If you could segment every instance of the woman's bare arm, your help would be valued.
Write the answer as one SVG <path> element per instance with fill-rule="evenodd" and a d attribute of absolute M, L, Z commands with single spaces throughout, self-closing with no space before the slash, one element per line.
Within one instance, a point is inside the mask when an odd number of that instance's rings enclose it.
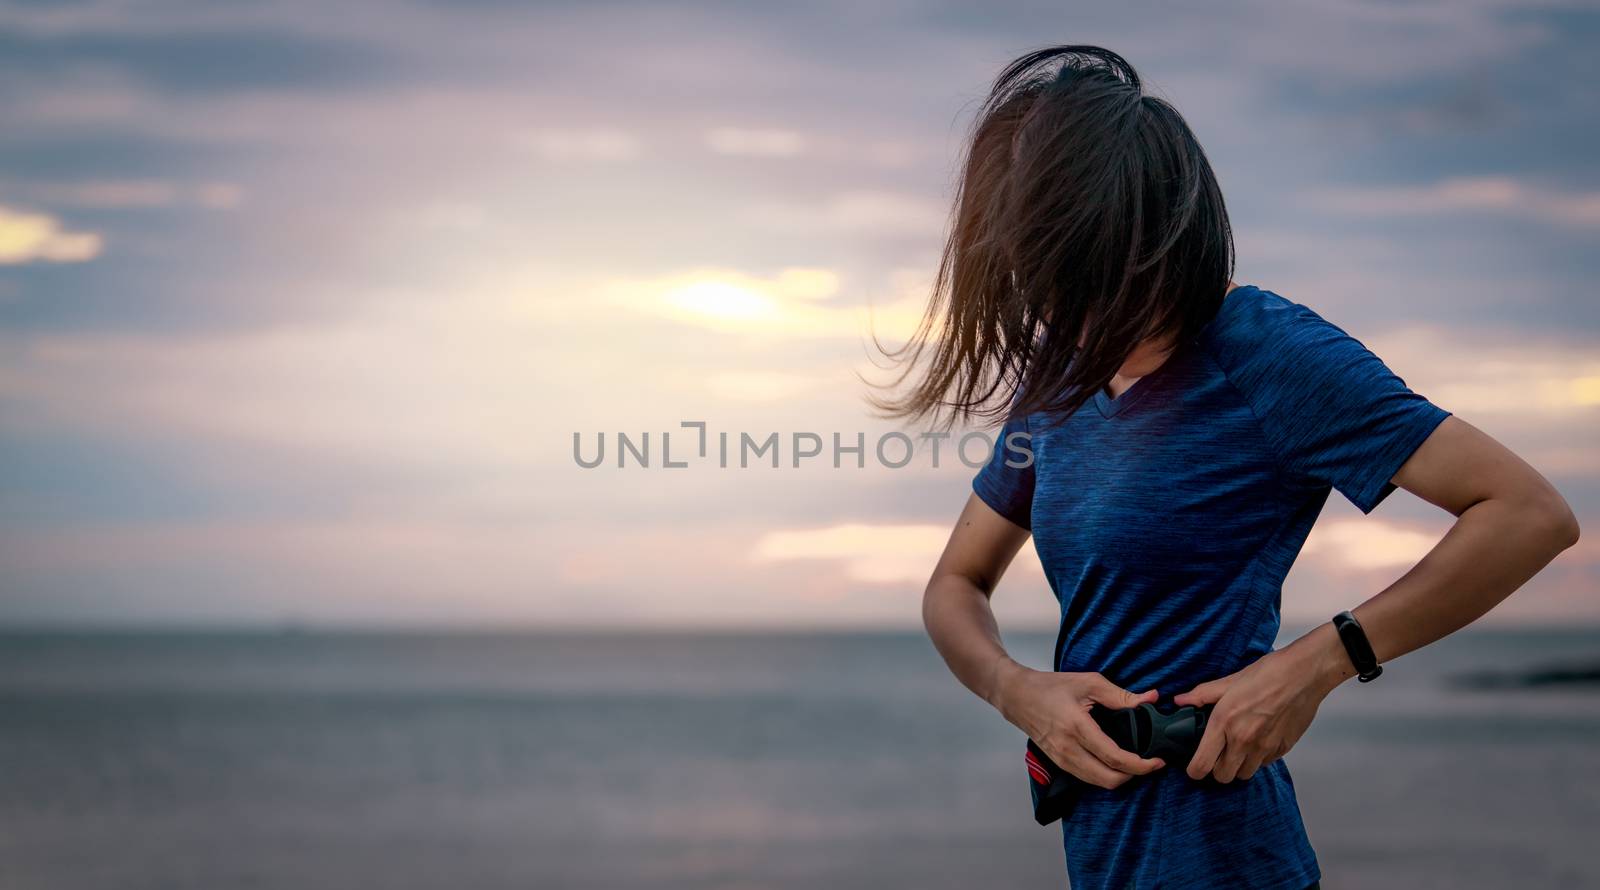
<path fill-rule="evenodd" d="M 1002 517 L 975 495 L 970 495 L 930 579 L 923 600 L 923 620 L 932 641 L 957 678 L 974 693 L 993 705 L 1001 675 L 1018 666 L 1005 651 L 990 602 L 995 586 L 1031 534 Z"/>
<path fill-rule="evenodd" d="M 923 600 L 923 621 L 936 648 L 959 680 L 1032 738 L 1057 764 L 1082 779 L 1107 788 L 1117 787 L 1134 775 L 1148 773 L 1165 765 L 1159 759 L 1142 759 L 1118 748 L 1087 715 L 1094 703 L 1120 708 L 1155 699 L 1154 691 L 1138 696 L 1119 688 L 1097 673 L 1061 673 L 1030 670 L 1012 659 L 1004 649 L 989 600 L 996 585 L 1030 533 L 1006 520 L 975 495 L 969 497 L 928 585 Z"/>
<path fill-rule="evenodd" d="M 1448 417 L 1396 474 L 1393 483 L 1458 517 L 1449 531 L 1421 561 L 1401 578 L 1354 610 L 1380 661 L 1389 660 L 1433 642 L 1473 622 L 1509 596 L 1579 538 L 1579 525 L 1568 503 L 1542 475 L 1503 445 L 1462 419 Z"/>
<path fill-rule="evenodd" d="M 1406 574 L 1354 610 L 1381 662 L 1391 660 L 1442 638 L 1483 616 L 1579 539 L 1578 523 L 1566 501 L 1543 476 L 1496 440 L 1455 416 L 1446 418 L 1394 476 L 1392 482 L 1458 517 L 1448 533 Z M 1179 704 L 1216 703 L 1216 709 L 1188 773 L 1197 779 L 1211 772 L 1219 781 L 1250 777 L 1260 765 L 1282 756 L 1304 733 L 1324 696 L 1356 673 L 1331 624 L 1324 623 L 1282 650 L 1273 652 L 1238 673 L 1204 684 L 1176 699 Z"/>

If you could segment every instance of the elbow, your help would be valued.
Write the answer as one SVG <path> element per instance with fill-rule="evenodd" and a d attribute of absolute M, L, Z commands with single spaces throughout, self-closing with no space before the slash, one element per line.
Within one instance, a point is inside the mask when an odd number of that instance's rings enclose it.
<path fill-rule="evenodd" d="M 986 601 L 991 587 L 987 583 L 964 574 L 940 569 L 931 577 L 924 591 L 921 606 L 921 617 L 925 629 L 932 637 L 936 632 L 936 627 L 952 609 L 959 609 L 967 603 L 969 597 L 980 597 Z"/>
<path fill-rule="evenodd" d="M 1580 538 L 1580 528 L 1576 517 L 1568 506 L 1565 512 L 1565 521 L 1562 527 L 1562 550 L 1575 546 Z"/>
<path fill-rule="evenodd" d="M 1531 546 L 1548 547 L 1551 559 L 1577 543 L 1580 535 L 1579 523 L 1570 505 L 1554 486 L 1540 476 L 1534 482 L 1507 492 L 1496 498 L 1505 511 L 1505 532 L 1517 535 L 1528 541 Z"/>
<path fill-rule="evenodd" d="M 1578 521 L 1569 504 L 1559 495 L 1554 495 L 1538 508 L 1538 517 L 1537 526 L 1545 531 L 1560 552 L 1574 546 L 1580 538 L 1580 529 Z"/>
<path fill-rule="evenodd" d="M 924 629 L 931 637 L 934 630 L 935 616 L 938 607 L 940 575 L 936 573 L 929 581 L 924 591 L 921 604 L 921 616 Z"/>

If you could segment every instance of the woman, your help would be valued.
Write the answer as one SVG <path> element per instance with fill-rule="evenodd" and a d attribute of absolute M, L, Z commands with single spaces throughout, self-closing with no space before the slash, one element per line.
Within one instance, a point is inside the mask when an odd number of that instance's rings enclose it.
<path fill-rule="evenodd" d="M 956 677 L 1085 784 L 1062 828 L 1072 888 L 1306 888 L 1321 880 L 1283 757 L 1306 731 L 1324 697 L 1358 669 L 1331 622 L 1275 651 L 1281 583 L 1333 488 L 1367 514 L 1398 486 L 1458 517 L 1447 535 L 1406 575 L 1353 610 L 1377 661 L 1391 660 L 1457 630 L 1485 613 L 1578 539 L 1578 525 L 1566 502 L 1540 474 L 1488 436 L 1412 391 L 1364 346 L 1312 310 L 1268 291 L 1232 283 L 1232 239 L 1223 200 L 1204 153 L 1177 111 L 1142 91 L 1137 74 L 1119 55 L 1097 47 L 1067 45 L 1027 54 L 1002 72 L 974 130 L 934 299 L 922 329 L 899 356 L 913 385 L 882 405 L 898 416 L 953 421 L 1005 419 L 1001 445 L 981 472 L 924 594 L 927 630 Z M 1003 572 L 1030 533 L 1063 614 L 1054 671 L 1025 669 L 1004 651 L 988 599 Z M 1144 702 L 1215 707 L 1186 771 L 1117 748 L 1090 717 L 1091 705 L 1122 709 Z"/>

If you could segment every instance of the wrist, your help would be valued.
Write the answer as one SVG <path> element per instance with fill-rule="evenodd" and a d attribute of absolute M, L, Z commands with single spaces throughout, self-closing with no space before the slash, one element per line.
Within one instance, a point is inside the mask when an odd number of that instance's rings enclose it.
<path fill-rule="evenodd" d="M 1019 680 L 1028 673 L 1029 669 L 1007 656 L 1000 656 L 991 671 L 991 680 L 986 701 L 1009 722 L 1015 722 L 1012 717 L 1013 691 Z"/>
<path fill-rule="evenodd" d="M 1357 672 L 1336 630 L 1331 623 L 1323 623 L 1301 638 L 1299 643 L 1304 645 L 1309 674 L 1317 688 L 1325 695 L 1346 681 L 1356 676 Z"/>

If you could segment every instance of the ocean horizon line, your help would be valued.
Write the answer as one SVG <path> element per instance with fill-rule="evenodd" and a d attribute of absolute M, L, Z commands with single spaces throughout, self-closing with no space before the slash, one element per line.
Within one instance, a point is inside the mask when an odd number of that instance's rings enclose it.
<path fill-rule="evenodd" d="M 768 623 L 730 624 L 645 624 L 475 623 L 309 622 L 76 622 L 0 623 L 0 637 L 103 637 L 190 636 L 284 637 L 301 636 L 356 637 L 620 637 L 700 637 L 921 636 L 926 633 L 920 626 L 908 624 L 849 624 L 803 623 L 788 625 Z M 1525 620 L 1505 620 L 1472 625 L 1452 635 L 1547 634 L 1580 635 L 1600 633 L 1600 622 L 1583 623 Z M 1005 634 L 1054 634 L 1057 627 L 1039 622 L 1001 628 Z M 1285 621 L 1282 632 L 1309 630 L 1317 621 Z"/>

